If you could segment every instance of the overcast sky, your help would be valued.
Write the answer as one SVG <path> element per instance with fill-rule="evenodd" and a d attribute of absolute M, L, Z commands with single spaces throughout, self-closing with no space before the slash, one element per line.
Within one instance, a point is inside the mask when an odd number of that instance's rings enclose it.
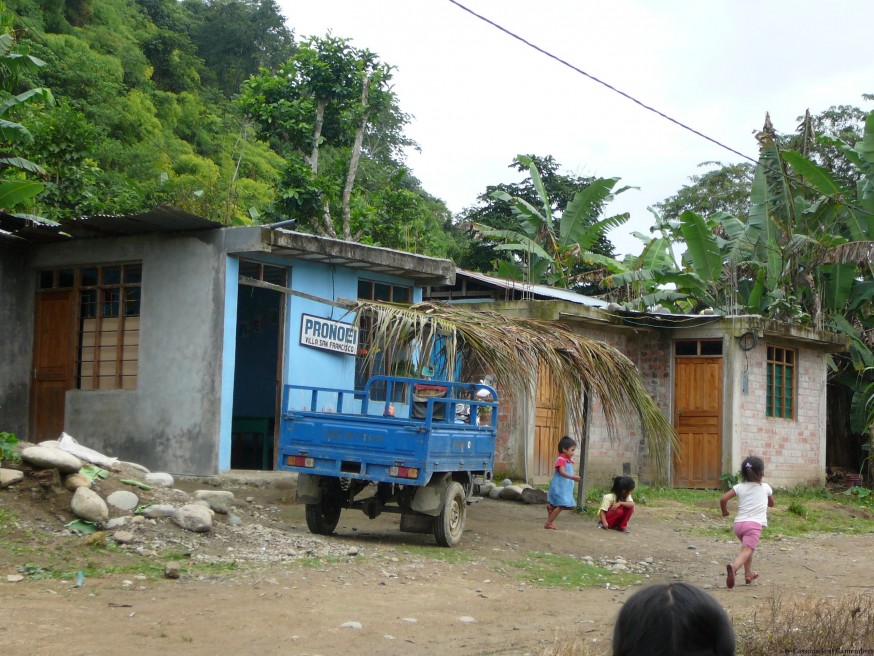
<path fill-rule="evenodd" d="M 633 230 L 647 233 L 653 218 L 646 208 L 677 192 L 703 161 L 737 162 L 742 158 L 678 126 L 521 43 L 446 0 L 279 0 L 279 4 L 297 38 L 328 33 L 352 39 L 353 45 L 375 51 L 383 61 L 395 67 L 394 84 L 401 109 L 414 117 L 406 133 L 420 145 L 422 153 L 410 153 L 407 163 L 429 193 L 445 201 L 454 213 L 471 206 L 488 185 L 520 181 L 522 176 L 507 168 L 518 153 L 552 155 L 568 174 L 620 177 L 623 184 L 638 187 L 616 198 L 608 214 L 630 211 L 632 221 L 609 235 L 619 254 L 640 252 L 641 242 L 628 235 Z M 861 95 L 874 92 L 874 49 L 868 34 L 874 23 L 874 0 L 837 0 L 827 3 L 810 0 L 612 0 L 596 2 L 585 0 L 460 0 L 462 4 L 532 43 L 665 114 L 750 157 L 758 155 L 753 133 L 762 126 L 766 110 L 780 133 L 792 131 L 806 108 L 815 114 L 833 105 L 848 104 L 874 109 Z"/>

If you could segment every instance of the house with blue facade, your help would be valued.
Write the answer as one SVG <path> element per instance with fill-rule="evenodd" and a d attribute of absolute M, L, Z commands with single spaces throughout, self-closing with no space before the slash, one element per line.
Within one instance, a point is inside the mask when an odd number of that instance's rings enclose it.
<path fill-rule="evenodd" d="M 358 352 L 367 347 L 367 336 L 352 328 L 347 300 L 421 301 L 423 286 L 453 284 L 456 270 L 450 261 L 306 234 L 271 226 L 227 227 L 167 206 L 140 215 L 84 217 L 55 227 L 0 213 L 0 429 L 33 443 L 60 438 L 62 431 L 101 453 L 170 473 L 209 475 L 236 468 L 272 469 L 281 392 L 285 384 L 351 389 L 362 384 L 370 373 Z"/>

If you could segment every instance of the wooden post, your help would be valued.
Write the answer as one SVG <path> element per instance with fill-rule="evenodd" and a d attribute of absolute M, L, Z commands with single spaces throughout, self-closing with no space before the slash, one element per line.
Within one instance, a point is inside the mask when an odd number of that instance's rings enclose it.
<path fill-rule="evenodd" d="M 577 507 L 581 509 L 585 508 L 586 502 L 586 490 L 587 482 L 585 469 L 587 465 L 590 436 L 591 414 L 591 396 L 587 388 L 584 394 L 584 424 L 583 429 L 584 433 L 581 439 L 579 458 L 579 472 L 580 480 L 577 487 Z"/>

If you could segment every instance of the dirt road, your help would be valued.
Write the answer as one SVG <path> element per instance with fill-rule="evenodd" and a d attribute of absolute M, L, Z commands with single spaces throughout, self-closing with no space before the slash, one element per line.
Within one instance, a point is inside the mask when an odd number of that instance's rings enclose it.
<path fill-rule="evenodd" d="M 25 579 L 14 584 L 0 579 L 0 646 L 4 653 L 34 656 L 127 654 L 131 656 L 163 653 L 192 655 L 257 654 L 321 655 L 342 654 L 550 654 L 550 647 L 576 638 L 604 646 L 621 603 L 638 587 L 550 588 L 523 579 L 514 564 L 535 552 L 613 559 L 620 556 L 630 563 L 653 559 L 649 575 L 640 575 L 641 584 L 679 579 L 707 588 L 728 610 L 737 624 L 775 596 L 824 595 L 862 591 L 874 578 L 874 536 L 832 536 L 764 541 L 755 558 L 761 577 L 753 586 L 724 587 L 724 564 L 736 555 L 736 542 L 694 534 L 695 527 L 728 522 L 719 518 L 715 492 L 713 503 L 697 509 L 679 506 L 638 506 L 629 535 L 597 529 L 592 518 L 567 512 L 559 516 L 559 531 L 543 530 L 545 508 L 506 501 L 484 500 L 470 508 L 463 543 L 455 550 L 436 549 L 432 536 L 398 532 L 396 515 L 384 515 L 372 521 L 359 512 L 346 511 L 335 536 L 327 539 L 338 552 L 357 554 L 285 564 L 266 564 L 195 577 L 185 572 L 180 580 L 154 579 L 122 574 L 89 579 L 79 588 L 71 581 Z M 266 487 L 259 502 L 275 504 L 277 520 L 283 531 L 307 535 L 302 507 L 284 503 L 279 494 Z M 119 551 L 119 564 L 133 557 Z"/>

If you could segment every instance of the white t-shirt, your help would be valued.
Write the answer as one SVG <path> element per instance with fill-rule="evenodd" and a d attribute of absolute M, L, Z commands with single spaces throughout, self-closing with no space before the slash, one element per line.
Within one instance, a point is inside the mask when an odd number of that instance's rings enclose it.
<path fill-rule="evenodd" d="M 738 498 L 738 508 L 734 522 L 752 521 L 767 527 L 767 519 L 768 497 L 773 496 L 773 490 L 767 483 L 742 482 L 732 487 Z"/>

